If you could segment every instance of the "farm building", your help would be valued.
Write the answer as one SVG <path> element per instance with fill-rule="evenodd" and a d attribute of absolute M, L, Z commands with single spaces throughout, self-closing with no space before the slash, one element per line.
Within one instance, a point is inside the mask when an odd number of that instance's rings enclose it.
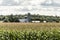
<path fill-rule="evenodd" d="M 40 23 L 40 21 L 32 21 L 32 23 Z"/>
<path fill-rule="evenodd" d="M 19 22 L 31 22 L 31 17 L 29 12 L 28 15 L 21 19 L 19 19 Z"/>
<path fill-rule="evenodd" d="M 28 19 L 19 19 L 19 22 L 28 22 Z"/>
<path fill-rule="evenodd" d="M 43 23 L 46 23 L 48 21 L 43 21 Z"/>

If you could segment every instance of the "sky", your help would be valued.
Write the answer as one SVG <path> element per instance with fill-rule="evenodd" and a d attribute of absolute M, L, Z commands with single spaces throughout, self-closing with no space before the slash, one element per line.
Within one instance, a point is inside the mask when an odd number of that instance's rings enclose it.
<path fill-rule="evenodd" d="M 17 13 L 17 15 L 21 14 L 25 14 L 29 13 L 34 14 L 47 15 L 60 16 L 60 0 L 52 0 L 54 1 L 53 5 L 50 5 L 48 4 L 51 4 L 51 0 L 0 0 L 0 15 L 8 15 L 12 14 L 16 15 Z M 49 6 L 45 6 L 41 5 L 43 3 L 47 3 Z"/>

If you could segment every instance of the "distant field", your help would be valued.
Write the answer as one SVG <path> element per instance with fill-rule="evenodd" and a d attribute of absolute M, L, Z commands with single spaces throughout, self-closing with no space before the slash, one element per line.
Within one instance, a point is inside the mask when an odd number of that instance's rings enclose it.
<path fill-rule="evenodd" d="M 20 30 L 18 31 L 22 30 L 25 31 L 25 30 L 29 31 L 30 30 L 52 30 L 56 29 L 60 30 L 60 23 L 0 23 L 0 30 Z"/>

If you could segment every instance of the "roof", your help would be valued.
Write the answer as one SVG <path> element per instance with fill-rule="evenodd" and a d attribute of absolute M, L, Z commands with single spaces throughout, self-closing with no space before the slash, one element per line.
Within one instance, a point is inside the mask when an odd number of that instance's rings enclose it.
<path fill-rule="evenodd" d="M 28 21 L 28 19 L 19 19 L 20 22 L 24 22 Z"/>

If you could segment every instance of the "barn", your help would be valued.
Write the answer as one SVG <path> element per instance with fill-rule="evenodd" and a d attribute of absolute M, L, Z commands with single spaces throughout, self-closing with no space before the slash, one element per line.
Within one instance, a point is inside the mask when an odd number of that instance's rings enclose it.
<path fill-rule="evenodd" d="M 28 22 L 28 19 L 19 19 L 19 22 L 24 22 L 22 23 L 27 22 Z"/>

